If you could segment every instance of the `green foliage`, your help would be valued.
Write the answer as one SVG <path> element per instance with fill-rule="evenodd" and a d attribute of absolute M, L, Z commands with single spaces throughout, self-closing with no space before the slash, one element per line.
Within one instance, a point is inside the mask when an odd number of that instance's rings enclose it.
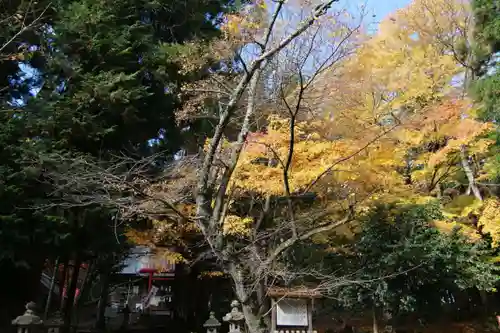
<path fill-rule="evenodd" d="M 500 7 L 497 1 L 491 0 L 473 0 L 472 4 L 474 12 L 475 24 L 475 29 L 476 39 L 487 46 L 489 49 L 490 54 L 497 52 L 500 48 Z"/>
<path fill-rule="evenodd" d="M 500 181 L 500 153 L 498 153 L 498 149 L 497 149 L 495 154 L 485 162 L 484 169 L 486 178 L 492 181 L 493 183 L 498 184 Z"/>
<path fill-rule="evenodd" d="M 479 114 L 482 119 L 488 121 L 500 121 L 500 109 L 499 105 L 500 101 L 500 76 L 497 74 L 487 76 L 483 77 L 474 84 L 473 89 L 474 96 L 476 100 L 482 103 L 481 113 Z"/>
<path fill-rule="evenodd" d="M 115 250 L 118 243 L 109 222 L 114 213 L 100 207 L 65 209 L 54 208 L 54 184 L 51 179 L 43 178 L 42 170 L 64 167 L 63 163 L 75 156 L 90 156 L 103 162 L 112 155 L 125 154 L 140 157 L 161 149 L 166 160 L 182 147 L 183 141 L 173 113 L 180 105 L 177 95 L 180 86 L 191 74 L 179 74 L 176 53 L 163 46 L 168 45 L 179 48 L 183 42 L 195 39 L 206 40 L 217 35 L 222 12 L 232 10 L 235 4 L 231 1 L 191 0 L 180 2 L 148 0 L 139 1 L 61 0 L 50 2 L 40 1 L 36 2 L 12 1 L 0 4 L 0 18 L 9 28 L 0 32 L 0 46 L 15 37 L 0 54 L 0 175 L 0 239 L 3 251 L 0 257 L 21 260 L 35 250 L 41 257 L 53 255 L 55 249 L 60 249 L 58 255 L 69 255 L 78 249 L 85 258 Z M 19 35 L 24 17 L 27 24 L 38 18 L 37 24 Z M 12 97 L 25 102 L 15 107 L 11 105 Z M 34 96 L 30 96 L 33 89 L 41 90 Z M 152 146 L 150 139 L 156 139 L 156 144 Z"/>
<path fill-rule="evenodd" d="M 341 299 L 343 306 L 353 309 L 374 307 L 395 318 L 416 312 L 422 317 L 437 318 L 453 293 L 470 288 L 476 288 L 480 290 L 491 290 L 498 280 L 494 265 L 489 261 L 490 253 L 486 243 L 470 243 L 456 230 L 449 235 L 444 234 L 429 225 L 429 221 L 440 217 L 439 206 L 432 204 L 427 206 L 417 205 L 399 207 L 395 206 L 380 206 L 373 210 L 365 219 L 362 230 L 352 248 L 352 255 L 349 260 L 355 283 L 341 288 L 336 292 L 335 297 Z"/>
<path fill-rule="evenodd" d="M 2 112 L 0 116 L 0 162 L 0 242 L 2 246 L 0 253 L 0 260 L 7 259 L 21 263 L 30 258 L 35 257 L 34 253 L 42 253 L 50 251 L 49 245 L 58 241 L 65 235 L 59 224 L 60 219 L 56 218 L 46 211 L 36 210 L 32 207 L 43 200 L 49 189 L 40 182 L 40 169 L 32 164 L 26 161 L 29 156 L 33 156 L 42 148 L 32 142 L 25 142 L 25 129 L 23 119 L 19 117 L 12 117 L 12 113 Z"/>
<path fill-rule="evenodd" d="M 479 63 L 479 66 L 476 75 L 478 79 L 473 86 L 473 92 L 477 101 L 482 103 L 483 107 L 480 115 L 485 120 L 498 122 L 500 119 L 500 112 L 498 108 L 499 94 L 499 87 L 500 81 L 496 61 L 490 61 L 495 58 L 495 53 L 500 50 L 500 8 L 497 1 L 487 0 L 473 0 L 472 5 L 474 12 L 475 25 L 474 34 L 475 42 L 476 46 L 474 55 Z"/>

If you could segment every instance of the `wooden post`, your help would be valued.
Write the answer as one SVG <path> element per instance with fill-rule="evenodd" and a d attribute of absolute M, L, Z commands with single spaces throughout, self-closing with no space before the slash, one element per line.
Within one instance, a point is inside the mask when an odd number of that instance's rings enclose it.
<path fill-rule="evenodd" d="M 277 329 L 277 307 L 276 300 L 273 298 L 271 298 L 271 333 L 275 333 Z"/>
<path fill-rule="evenodd" d="M 312 299 L 311 299 L 307 302 L 307 306 L 308 324 L 308 333 L 312 333 L 313 332 L 312 317 Z"/>
<path fill-rule="evenodd" d="M 54 292 L 54 288 L 56 279 L 56 276 L 58 272 L 59 264 L 59 257 L 57 257 L 54 263 L 54 267 L 53 272 L 50 283 L 49 292 L 47 297 L 45 309 L 44 313 L 43 318 L 45 321 L 47 319 L 50 308 L 50 304 L 52 299 L 52 293 Z M 62 289 L 60 288 L 59 290 L 61 294 L 62 293 Z"/>
<path fill-rule="evenodd" d="M 151 291 L 153 279 L 153 272 L 149 272 L 148 285 L 148 292 Z"/>

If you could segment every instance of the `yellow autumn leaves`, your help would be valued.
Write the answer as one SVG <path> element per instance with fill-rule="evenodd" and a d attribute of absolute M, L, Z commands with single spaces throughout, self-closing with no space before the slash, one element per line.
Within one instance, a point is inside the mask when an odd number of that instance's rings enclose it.
<path fill-rule="evenodd" d="M 266 14 L 267 6 L 265 0 L 258 0 L 242 9 L 240 12 L 226 15 L 224 24 L 221 27 L 225 39 L 237 45 L 241 45 L 245 43 L 253 42 L 256 36 L 257 35 L 262 32 L 266 18 Z"/>
<path fill-rule="evenodd" d="M 433 143 L 439 143 L 439 147 L 430 152 L 425 153 L 420 155 L 419 162 L 425 164 L 427 169 L 433 169 L 441 166 L 454 159 L 462 146 L 467 147 L 470 153 L 481 154 L 487 152 L 489 148 L 495 141 L 481 137 L 482 135 L 492 130 L 494 124 L 481 122 L 473 118 L 474 112 L 471 100 L 466 99 L 447 99 L 426 107 L 413 123 L 409 123 L 404 130 L 399 133 L 400 140 L 409 144 L 417 146 Z"/>
<path fill-rule="evenodd" d="M 475 119 L 472 102 L 459 96 L 460 87 L 453 84 L 464 70 L 451 48 L 467 35 L 469 12 L 466 4 L 457 0 L 416 0 L 409 6 L 383 21 L 377 34 L 366 38 L 365 43 L 350 57 L 345 59 L 342 68 L 324 76 L 318 85 L 324 93 L 319 97 L 314 91 L 308 95 L 321 99 L 321 103 L 309 102 L 313 105 L 323 105 L 324 110 L 314 110 L 316 114 L 327 114 L 325 121 L 299 123 L 294 130 L 295 137 L 290 167 L 287 174 L 291 192 L 299 193 L 315 185 L 314 191 L 320 196 L 328 197 L 334 191 L 355 195 L 359 206 L 367 207 L 379 200 L 413 200 L 421 196 L 428 197 L 438 183 L 460 172 L 457 155 L 464 146 L 470 154 L 486 155 L 493 141 L 483 137 L 493 126 Z M 287 158 L 291 152 L 289 120 L 271 117 L 266 133 L 254 133 L 249 136 L 230 185 L 233 190 L 276 196 L 284 195 L 284 170 Z M 237 233 L 244 233 L 250 220 L 231 215 L 227 220 L 228 228 Z M 487 219 L 498 206 L 496 198 L 484 203 L 482 219 Z M 385 131 L 388 132 L 373 142 L 369 142 Z"/>
<path fill-rule="evenodd" d="M 478 224 L 482 229 L 483 233 L 490 233 L 496 246 L 500 245 L 500 201 L 496 198 L 489 198 L 483 202 L 482 207 L 482 213 L 479 219 Z"/>
<path fill-rule="evenodd" d="M 371 138 L 369 137 L 364 140 L 339 139 L 334 141 L 323 138 L 320 133 L 308 131 L 309 127 L 318 128 L 314 123 L 300 123 L 296 130 L 297 138 L 294 143 L 293 152 L 288 177 L 291 193 L 299 193 L 306 190 L 318 180 L 317 185 L 312 189 L 320 196 L 327 196 L 330 186 L 343 186 L 356 194 L 364 196 L 376 193 L 383 195 L 393 190 L 397 191 L 404 186 L 395 169 L 400 162 L 396 159 L 404 153 L 384 139 L 372 144 L 368 149 L 363 149 Z M 284 167 L 290 151 L 290 132 L 285 119 L 271 119 L 267 134 L 250 136 L 242 153 L 231 184 L 232 188 L 264 195 L 284 195 Z"/>
<path fill-rule="evenodd" d="M 248 217 L 242 218 L 238 216 L 234 215 L 228 215 L 225 219 L 223 227 L 223 231 L 224 235 L 238 235 L 247 236 L 249 232 L 253 219 Z"/>
<path fill-rule="evenodd" d="M 434 195 L 437 182 L 452 178 L 461 170 L 457 155 L 463 146 L 470 153 L 481 157 L 489 152 L 492 141 L 484 137 L 493 125 L 477 121 L 472 101 L 462 98 L 460 87 L 452 82 L 463 80 L 460 75 L 465 71 L 453 47 L 467 36 L 470 9 L 460 0 L 416 0 L 411 4 L 383 21 L 377 34 L 364 36 L 364 42 L 351 54 L 340 61 L 330 72 L 326 71 L 305 95 L 305 103 L 312 108 L 313 117 L 297 123 L 293 130 L 293 150 L 291 145 L 290 119 L 273 115 L 266 120 L 266 130 L 249 134 L 231 179 L 228 192 L 236 196 L 250 194 L 263 198 L 269 196 L 286 197 L 284 170 L 291 153 L 291 162 L 286 175 L 291 194 L 313 191 L 326 204 L 346 206 L 354 199 L 359 210 L 370 208 L 378 201 L 401 201 L 416 202 Z M 264 25 L 266 8 L 265 1 L 259 1 L 241 13 L 227 16 L 222 28 L 224 37 L 218 52 L 251 42 Z M 255 218 L 230 212 L 225 218 L 223 227 L 225 236 L 246 237 Z M 498 200 L 490 198 L 477 209 L 485 229 L 498 232 L 500 211 Z M 217 158 L 224 164 L 234 144 L 224 140 Z M 435 221 L 443 228 L 456 224 L 456 216 L 449 216 L 448 221 Z M 187 55 L 197 55 L 194 47 Z M 469 204 L 459 203 L 464 207 L 472 208 Z M 130 235 L 142 241 L 140 235 Z M 190 210 L 186 215 L 195 214 Z"/>

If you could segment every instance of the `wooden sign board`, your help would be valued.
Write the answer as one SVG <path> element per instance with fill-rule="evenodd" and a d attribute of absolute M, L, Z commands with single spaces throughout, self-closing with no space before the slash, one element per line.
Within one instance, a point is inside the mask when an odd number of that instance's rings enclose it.
<path fill-rule="evenodd" d="M 276 304 L 276 317 L 278 326 L 290 326 L 299 327 L 301 326 L 306 327 L 309 325 L 308 320 L 308 308 L 306 299 L 284 299 Z"/>

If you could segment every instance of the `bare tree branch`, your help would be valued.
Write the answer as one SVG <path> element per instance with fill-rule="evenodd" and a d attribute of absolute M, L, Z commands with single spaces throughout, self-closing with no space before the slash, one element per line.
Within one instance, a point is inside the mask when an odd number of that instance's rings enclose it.
<path fill-rule="evenodd" d="M 35 19 L 28 24 L 26 25 L 27 12 L 30 10 L 32 3 L 31 1 L 30 4 L 24 17 L 23 20 L 20 30 L 2 45 L 0 47 L 0 54 L 12 43 L 21 35 L 27 31 L 34 28 L 38 23 L 44 16 L 45 13 L 51 5 L 51 3 L 49 3 Z"/>
<path fill-rule="evenodd" d="M 307 20 L 303 23 L 291 34 L 283 40 L 276 46 L 262 53 L 251 65 L 234 90 L 230 99 L 220 119 L 219 123 L 216 127 L 214 135 L 211 141 L 203 162 L 199 175 L 196 200 L 197 204 L 197 214 L 204 220 L 210 219 L 211 213 L 210 203 L 208 189 L 208 183 L 210 171 L 217 149 L 222 138 L 222 134 L 230 119 L 236 106 L 247 86 L 251 81 L 257 70 L 260 69 L 263 62 L 271 58 L 277 53 L 288 45 L 296 38 L 306 31 L 320 16 L 324 15 L 326 11 L 336 0 L 329 0 L 318 5 Z M 272 31 L 274 25 L 269 27 L 268 31 Z M 277 10 L 281 10 L 282 6 L 278 6 Z M 266 36 L 271 33 L 267 32 Z"/>
<path fill-rule="evenodd" d="M 351 154 L 340 159 L 336 161 L 332 164 L 319 175 L 304 189 L 303 193 L 310 191 L 310 189 L 326 175 L 337 165 L 348 160 L 364 151 L 371 145 L 387 134 L 392 131 L 400 125 L 397 124 L 383 131 L 372 139 L 359 149 Z"/>

